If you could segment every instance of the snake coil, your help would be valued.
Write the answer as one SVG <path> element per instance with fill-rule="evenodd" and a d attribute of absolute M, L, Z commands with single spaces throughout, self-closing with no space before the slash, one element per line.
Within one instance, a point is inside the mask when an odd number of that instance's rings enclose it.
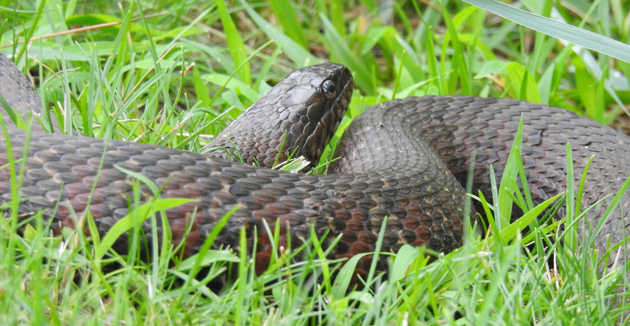
<path fill-rule="evenodd" d="M 373 250 L 383 219 L 388 218 L 382 251 L 395 251 L 404 244 L 424 245 L 437 251 L 447 252 L 461 245 L 465 192 L 461 184 L 465 184 L 470 164 L 474 163 L 474 189 L 491 198 L 489 168 L 494 167 L 497 178 L 501 177 L 519 121 L 523 117 L 523 135 L 522 158 L 534 202 L 538 203 L 564 190 L 566 185 L 566 142 L 571 144 L 576 179 L 580 177 L 591 155 L 596 155 L 588 171 L 582 204 L 585 208 L 601 200 L 603 204 L 590 211 L 582 229 L 585 233 L 599 222 L 605 208 L 630 174 L 630 139 L 608 127 L 561 109 L 515 100 L 471 97 L 427 96 L 394 100 L 372 107 L 355 119 L 346 132 L 339 147 L 340 160 L 333 164 L 329 176 L 288 173 L 179 150 L 138 143 L 45 133 L 35 130 L 31 134 L 9 126 L 0 145 L 0 166 L 6 166 L 12 158 L 25 171 L 21 181 L 19 213 L 24 219 L 41 210 L 56 231 L 65 226 L 74 228 L 78 220 L 88 209 L 102 235 L 129 212 L 129 198 L 133 198 L 134 178 L 116 167 L 142 174 L 162 188 L 160 198 L 188 198 L 196 201 L 165 210 L 175 242 L 185 241 L 185 255 L 194 254 L 224 214 L 239 206 L 215 241 L 214 246 L 229 246 L 239 250 L 238 233 L 243 226 L 247 231 L 249 249 L 258 238 L 256 257 L 259 269 L 267 265 L 273 249 L 264 227 L 264 220 L 273 228 L 277 222 L 281 230 L 280 245 L 305 241 L 312 227 L 319 236 L 329 232 L 325 245 L 340 234 L 341 240 L 330 254 L 331 258 L 342 258 Z M 345 113 L 352 89 L 352 76 L 342 65 L 328 63 L 295 71 L 254 104 L 217 138 L 212 145 L 237 151 L 247 162 L 270 166 L 277 158 L 286 159 L 293 151 L 315 163 Z M 22 117 L 43 112 L 38 94 L 10 60 L 0 54 L 0 93 Z M 608 240 L 614 245 L 623 241 L 629 228 L 624 215 L 630 202 L 626 194 L 597 237 L 596 245 L 603 250 Z M 0 203 L 11 202 L 12 178 L 9 168 L 0 169 Z M 142 185 L 141 204 L 156 197 L 148 186 Z M 124 252 L 128 240 L 124 234 L 117 242 L 115 248 Z M 147 237 L 151 237 L 151 222 L 142 225 Z M 362 264 L 357 272 L 364 272 L 370 266 Z M 217 151 L 213 155 L 226 156 L 225 152 Z M 13 122 L 4 114 L 7 126 Z"/>

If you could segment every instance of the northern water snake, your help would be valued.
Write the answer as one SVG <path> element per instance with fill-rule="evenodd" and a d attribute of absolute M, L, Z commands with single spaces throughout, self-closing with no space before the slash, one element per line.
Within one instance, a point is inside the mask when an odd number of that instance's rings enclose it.
<path fill-rule="evenodd" d="M 608 127 L 561 109 L 515 100 L 471 97 L 425 96 L 390 101 L 369 109 L 355 120 L 346 132 L 339 149 L 341 159 L 333 164 L 331 174 L 323 176 L 288 173 L 172 149 L 139 143 L 33 132 L 28 145 L 19 212 L 23 218 L 43 209 L 43 217 L 54 219 L 53 228 L 72 227 L 88 206 L 101 234 L 128 213 L 134 178 L 114 166 L 119 166 L 146 176 L 163 189 L 161 197 L 191 198 L 199 200 L 166 211 L 175 241 L 181 241 L 190 222 L 193 226 L 186 240 L 186 255 L 194 254 L 221 217 L 235 206 L 239 207 L 215 241 L 215 247 L 227 245 L 239 250 L 238 235 L 241 228 L 246 227 L 250 248 L 257 230 L 257 261 L 261 267 L 269 260 L 272 248 L 262 221 L 281 224 L 280 244 L 286 244 L 288 236 L 295 245 L 308 237 L 312 227 L 319 236 L 329 231 L 328 240 L 344 234 L 329 257 L 340 258 L 374 250 L 377 234 L 384 218 L 388 218 L 382 251 L 395 251 L 403 244 L 422 245 L 445 253 L 461 245 L 465 192 L 460 182 L 465 182 L 471 160 L 475 157 L 474 188 L 491 198 L 489 167 L 493 166 L 499 179 L 522 114 L 524 123 L 523 161 L 535 203 L 563 191 L 566 179 L 565 144 L 571 142 L 577 177 L 592 154 L 596 155 L 588 175 L 583 203 L 587 206 L 617 191 L 629 175 L 630 139 Z M 330 63 L 296 70 L 257 102 L 218 137 L 213 145 L 234 148 L 248 161 L 268 165 L 279 156 L 281 161 L 294 151 L 314 162 L 336 129 L 349 101 L 352 85 L 351 73 L 342 66 Z M 25 117 L 28 111 L 41 112 L 38 94 L 8 59 L 0 54 L 0 93 Z M 0 198 L 4 204 L 11 200 L 11 180 L 6 136 L 8 133 L 14 159 L 19 161 L 26 146 L 27 132 L 10 127 L 0 147 Z M 597 246 L 604 249 L 608 235 L 613 245 L 624 238 L 628 225 L 617 210 L 598 236 Z M 154 197 L 148 186 L 142 186 L 142 203 Z M 596 209 L 589 216 L 590 223 L 596 223 L 604 210 Z M 115 248 L 124 252 L 127 240 L 123 235 Z M 151 223 L 142 225 L 149 237 Z M 624 198 L 622 207 L 627 209 L 628 199 Z M 277 155 L 280 145 L 287 146 Z M 227 155 L 219 150 L 215 155 Z"/>

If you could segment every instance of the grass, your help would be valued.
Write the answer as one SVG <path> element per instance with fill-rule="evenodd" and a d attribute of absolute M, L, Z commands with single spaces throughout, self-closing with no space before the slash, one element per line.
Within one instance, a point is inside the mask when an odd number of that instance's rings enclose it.
<path fill-rule="evenodd" d="M 378 5 L 373 1 L 354 1 L 352 6 L 317 0 L 307 3 L 276 0 L 267 2 L 222 1 L 125 1 L 114 7 L 110 1 L 49 1 L 43 2 L 0 0 L 0 51 L 15 54 L 22 70 L 32 72 L 44 103 L 67 133 L 143 142 L 198 152 L 229 122 L 290 71 L 300 66 L 331 60 L 347 65 L 354 74 L 357 90 L 334 143 L 350 120 L 368 107 L 395 97 L 456 94 L 515 98 L 550 104 L 583 114 L 606 124 L 618 119 L 629 100 L 630 63 L 570 47 L 552 37 L 532 31 L 461 2 L 395 2 Z M 422 249 L 404 247 L 392 257 L 389 274 L 371 273 L 363 289 L 347 291 L 347 283 L 354 260 L 344 265 L 320 259 L 325 253 L 314 238 L 300 250 L 305 257 L 295 264 L 289 254 L 278 257 L 265 274 L 255 276 L 249 256 L 221 251 L 173 265 L 173 252 L 167 249 L 147 263 L 137 259 L 138 248 L 132 248 L 129 256 L 104 255 L 108 239 L 87 239 L 80 233 L 69 232 L 61 238 L 51 238 L 40 218 L 20 238 L 15 219 L 1 219 L 0 236 L 0 319 L 5 324 L 113 324 L 336 324 L 621 324 L 627 307 L 609 305 L 619 297 L 627 302 L 623 268 L 597 275 L 601 263 L 589 243 L 576 243 L 576 224 L 568 223 L 564 232 L 557 233 L 557 224 L 535 223 L 543 207 L 533 208 L 525 195 L 511 195 L 501 186 L 488 212 L 508 212 L 514 199 L 532 210 L 514 224 L 490 223 L 491 235 L 483 240 L 471 236 L 461 249 L 428 262 Z M 559 2 L 521 1 L 527 10 L 549 15 L 627 44 L 630 36 L 629 5 L 619 0 L 600 1 L 594 4 L 575 0 Z M 237 261 L 241 267 L 233 285 L 215 294 L 208 287 Z M 571 199 L 581 194 L 567 191 L 569 219 L 584 216 Z M 100 268 L 114 261 L 122 267 L 111 271 Z M 516 179 L 521 168 L 515 159 L 512 178 Z M 531 227 L 525 235 L 516 231 L 526 224 Z M 201 266 L 209 267 L 203 277 L 197 275 Z M 495 181 L 510 188 L 510 179 Z"/>

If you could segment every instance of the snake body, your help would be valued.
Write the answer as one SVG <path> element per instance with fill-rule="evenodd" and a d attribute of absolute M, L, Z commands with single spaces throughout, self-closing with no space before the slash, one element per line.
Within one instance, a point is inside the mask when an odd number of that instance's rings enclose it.
<path fill-rule="evenodd" d="M 588 174 L 582 205 L 586 207 L 617 191 L 630 174 L 630 139 L 608 127 L 561 109 L 515 100 L 470 97 L 426 96 L 393 100 L 371 108 L 355 119 L 345 133 L 338 150 L 341 159 L 333 164 L 329 175 L 308 175 L 283 172 L 236 162 L 225 159 L 140 143 L 44 133 L 35 129 L 31 134 L 10 126 L 0 145 L 0 166 L 6 166 L 12 158 L 24 172 L 23 178 L 12 179 L 9 167 L 0 169 L 0 201 L 6 203 L 12 200 L 12 180 L 21 182 L 19 213 L 24 219 L 40 211 L 56 231 L 64 226 L 77 227 L 77 221 L 89 209 L 101 235 L 127 214 L 130 206 L 137 206 L 158 197 L 149 187 L 117 167 L 142 174 L 162 189 L 159 198 L 188 198 L 197 200 L 165 211 L 175 242 L 185 241 L 185 255 L 194 254 L 224 215 L 237 207 L 214 242 L 214 247 L 227 246 L 240 250 L 239 229 L 246 228 L 249 251 L 256 244 L 257 267 L 264 268 L 274 252 L 264 221 L 273 229 L 277 222 L 281 231 L 280 245 L 299 244 L 308 238 L 312 228 L 319 237 L 328 232 L 324 246 L 341 234 L 341 240 L 330 253 L 330 258 L 344 258 L 374 250 L 379 229 L 387 217 L 382 251 L 395 251 L 403 245 L 424 246 L 446 253 L 462 244 L 465 193 L 464 188 L 470 164 L 474 162 L 473 188 L 491 199 L 490 165 L 500 179 L 521 115 L 524 123 L 522 157 L 534 202 L 538 203 L 564 190 L 566 183 L 566 143 L 571 142 L 576 179 L 580 177 L 590 156 L 595 155 Z M 247 162 L 270 166 L 278 155 L 281 161 L 293 152 L 315 161 L 337 127 L 349 101 L 352 78 L 347 68 L 329 63 L 296 70 L 251 107 L 218 137 L 212 145 L 238 152 Z M 22 116 L 43 112 L 37 93 L 8 59 L 0 54 L 0 92 Z M 628 226 L 621 212 L 615 211 L 598 236 L 597 245 L 603 249 L 609 239 L 614 244 L 623 240 Z M 590 211 L 588 222 L 597 223 L 609 199 L 601 207 Z M 116 243 L 115 249 L 125 252 L 128 240 L 124 234 Z M 147 237 L 152 236 L 151 221 L 142 225 Z M 139 185 L 139 202 L 135 202 L 134 184 Z M 628 199 L 624 197 L 621 208 L 627 208 Z M 357 272 L 364 272 L 368 265 L 363 264 Z M 218 151 L 214 155 L 227 156 L 226 152 Z"/>

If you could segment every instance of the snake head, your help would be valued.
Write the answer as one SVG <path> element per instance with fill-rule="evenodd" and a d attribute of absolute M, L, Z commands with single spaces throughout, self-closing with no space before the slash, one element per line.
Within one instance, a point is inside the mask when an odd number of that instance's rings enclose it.
<path fill-rule="evenodd" d="M 311 164 L 308 169 L 317 161 L 337 128 L 347 109 L 352 91 L 352 76 L 348 69 L 341 65 L 333 63 L 325 63 L 299 69 L 293 72 L 280 82 L 242 114 L 216 138 L 210 146 L 226 148 L 237 152 L 243 160 L 250 164 L 256 162 L 261 166 L 271 167 L 275 162 L 282 163 L 289 157 L 304 156 Z M 228 154 L 224 151 L 215 151 L 211 155 L 226 157 Z"/>

